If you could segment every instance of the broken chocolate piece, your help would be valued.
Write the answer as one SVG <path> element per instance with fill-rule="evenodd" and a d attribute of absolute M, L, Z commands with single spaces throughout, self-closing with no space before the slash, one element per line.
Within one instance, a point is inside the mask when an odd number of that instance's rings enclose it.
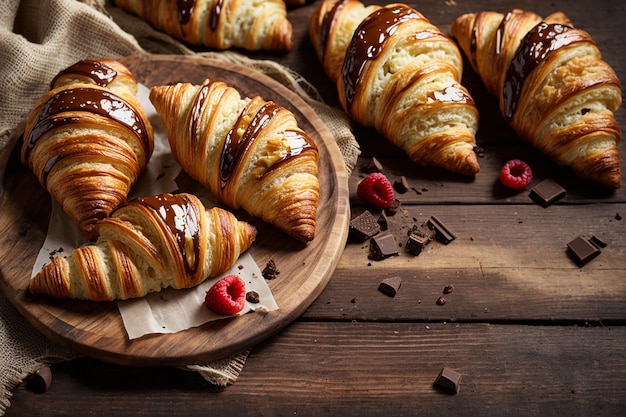
<path fill-rule="evenodd" d="M 443 292 L 445 294 L 449 294 L 453 292 L 454 288 L 455 287 L 451 284 L 449 284 L 444 287 Z"/>
<path fill-rule="evenodd" d="M 605 248 L 607 245 L 608 244 L 596 236 L 594 235 L 592 235 L 592 236 L 589 240 L 593 245 L 600 249 L 601 248 Z"/>
<path fill-rule="evenodd" d="M 550 178 L 547 178 L 532 188 L 529 194 L 530 198 L 545 208 L 555 203 L 563 198 L 567 194 L 565 189 L 560 186 L 560 185 Z"/>
<path fill-rule="evenodd" d="M 394 199 L 394 200 L 390 206 L 386 208 L 385 209 L 385 213 L 390 216 L 392 216 L 396 214 L 399 209 L 401 205 L 401 204 L 400 200 L 396 199 Z"/>
<path fill-rule="evenodd" d="M 385 233 L 373 237 L 370 241 L 370 258 L 376 260 L 382 260 L 389 257 L 393 256 L 398 255 L 398 247 L 394 237 L 391 233 Z"/>
<path fill-rule="evenodd" d="M 447 245 L 457 237 L 441 222 L 441 220 L 434 216 L 431 216 L 427 221 L 428 227 L 435 231 L 436 239 Z"/>
<path fill-rule="evenodd" d="M 415 256 L 419 255 L 422 251 L 432 240 L 425 234 L 421 233 L 411 233 L 406 244 L 406 250 L 411 254 Z"/>
<path fill-rule="evenodd" d="M 376 157 L 372 157 L 365 170 L 369 173 L 380 172 L 384 169 L 381 163 Z"/>
<path fill-rule="evenodd" d="M 388 219 L 387 215 L 383 210 L 379 216 L 377 222 L 383 231 L 388 229 Z"/>
<path fill-rule="evenodd" d="M 446 301 L 444 297 L 440 296 L 436 301 L 436 304 L 439 305 L 445 305 Z"/>
<path fill-rule="evenodd" d="M 272 280 L 276 278 L 280 273 L 277 268 L 275 263 L 271 258 L 266 265 L 262 272 L 262 276 L 267 280 Z"/>
<path fill-rule="evenodd" d="M 45 393 L 49 388 L 52 382 L 52 374 L 51 369 L 47 366 L 43 366 L 33 373 L 29 378 L 26 386 L 31 392 L 38 393 Z"/>
<path fill-rule="evenodd" d="M 394 181 L 394 189 L 399 193 L 406 193 L 410 188 L 407 181 L 405 176 L 401 176 Z"/>
<path fill-rule="evenodd" d="M 587 239 L 581 236 L 579 236 L 567 244 L 568 250 L 574 257 L 578 265 L 581 267 L 596 257 L 601 253 L 600 249 L 593 244 Z"/>
<path fill-rule="evenodd" d="M 435 380 L 433 385 L 438 388 L 440 388 L 450 393 L 456 393 L 459 391 L 460 381 L 462 375 L 458 372 L 450 368 L 444 367 L 440 372 Z"/>
<path fill-rule="evenodd" d="M 391 297 L 395 296 L 401 285 L 402 281 L 400 277 L 394 276 L 395 277 L 390 277 L 383 280 L 379 285 L 379 291 Z"/>
<path fill-rule="evenodd" d="M 354 218 L 350 222 L 350 233 L 357 241 L 363 242 L 380 232 L 380 227 L 376 219 L 367 209 L 364 212 Z"/>
<path fill-rule="evenodd" d="M 250 291 L 246 293 L 246 299 L 249 303 L 256 304 L 260 302 L 260 298 L 259 294 L 255 291 Z"/>

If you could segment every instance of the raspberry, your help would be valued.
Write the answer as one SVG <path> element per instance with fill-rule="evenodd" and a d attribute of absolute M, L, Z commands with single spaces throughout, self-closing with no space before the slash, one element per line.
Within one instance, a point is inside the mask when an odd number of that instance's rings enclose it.
<path fill-rule="evenodd" d="M 227 275 L 215 283 L 207 292 L 205 298 L 205 304 L 209 309 L 218 314 L 225 315 L 232 315 L 236 314 L 242 310 L 245 304 L 245 300 L 246 290 L 244 281 L 238 275 Z"/>
<path fill-rule="evenodd" d="M 370 174 L 357 185 L 357 193 L 358 197 L 373 205 L 383 208 L 390 207 L 394 200 L 394 192 L 391 184 L 384 174 L 377 172 Z"/>
<path fill-rule="evenodd" d="M 529 185 L 533 178 L 532 171 L 529 165 L 519 159 L 515 159 L 507 162 L 500 171 L 500 182 L 507 187 L 515 189 L 522 189 Z"/>

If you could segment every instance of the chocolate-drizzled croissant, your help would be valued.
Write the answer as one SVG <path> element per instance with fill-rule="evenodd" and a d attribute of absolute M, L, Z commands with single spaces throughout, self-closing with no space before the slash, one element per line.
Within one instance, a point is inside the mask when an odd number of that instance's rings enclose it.
<path fill-rule="evenodd" d="M 83 246 L 72 251 L 69 257 L 57 256 L 30 280 L 29 289 L 32 294 L 46 294 L 54 297 L 106 301 L 141 297 L 168 287 L 179 289 L 194 287 L 208 278 L 222 274 L 233 266 L 241 254 L 251 246 L 256 236 L 256 229 L 250 224 L 238 220 L 231 212 L 218 208 L 206 209 L 196 196 L 182 193 L 142 197 L 124 203 L 112 212 L 111 216 L 99 222 L 99 237 L 95 244 Z"/>
<path fill-rule="evenodd" d="M 278 52 L 286 52 L 292 48 L 292 26 L 288 20 L 285 3 L 280 0 L 249 1 L 243 0 L 115 0 L 115 4 L 124 11 L 137 15 L 155 28 L 191 45 L 201 45 L 220 50 L 236 47 L 243 48 L 251 51 L 266 50 Z"/>
<path fill-rule="evenodd" d="M 293 112 L 261 97 L 242 98 L 237 90 L 220 81 L 206 80 L 202 85 L 193 85 L 188 83 L 151 87 L 150 98 L 165 125 L 173 155 L 187 173 L 206 187 L 223 203 L 234 209 L 242 208 L 252 215 L 262 219 L 300 241 L 307 242 L 314 238 L 319 197 L 318 164 L 318 151 L 313 141 L 298 125 Z"/>
<path fill-rule="evenodd" d="M 613 114 L 621 104 L 621 89 L 619 80 L 609 65 L 601 59 L 600 52 L 588 33 L 573 27 L 569 19 L 560 11 L 543 19 L 535 13 L 515 9 L 505 14 L 489 11 L 467 14 L 456 19 L 451 26 L 451 34 L 459 43 L 474 69 L 481 77 L 488 91 L 498 98 L 501 112 L 519 136 L 561 165 L 568 166 L 579 176 L 611 188 L 619 188 L 621 180 L 620 156 L 618 148 L 621 138 L 618 125 Z"/>
<path fill-rule="evenodd" d="M 60 72 L 51 83 L 51 89 L 39 99 L 27 118 L 21 155 L 23 163 L 30 167 L 41 183 L 72 219 L 88 239 L 96 238 L 97 233 L 94 229 L 97 220 L 104 218 L 119 204 L 125 201 L 131 188 L 146 165 L 153 151 L 153 132 L 149 121 L 135 95 L 137 91 L 136 80 L 126 67 L 114 60 L 83 60 Z"/>
<path fill-rule="evenodd" d="M 460 83 L 462 72 L 462 55 L 455 43 L 417 11 L 403 4 L 392 4 L 385 6 L 365 6 L 357 0 L 323 0 L 310 18 L 309 33 L 314 47 L 328 77 L 337 84 L 340 103 L 348 115 L 359 124 L 374 127 L 391 142 L 405 151 L 414 162 L 429 166 L 438 166 L 453 172 L 471 176 L 477 174 L 480 168 L 475 151 L 475 134 L 478 127 L 478 111 L 468 92 Z"/>

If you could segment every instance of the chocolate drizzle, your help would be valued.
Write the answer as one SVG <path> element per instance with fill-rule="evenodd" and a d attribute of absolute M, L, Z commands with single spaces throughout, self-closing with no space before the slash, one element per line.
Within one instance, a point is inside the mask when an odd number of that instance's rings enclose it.
<path fill-rule="evenodd" d="M 387 41 L 397 30 L 399 25 L 412 19 L 423 18 L 419 13 L 405 5 L 400 4 L 379 9 L 368 16 L 357 28 L 347 50 L 342 69 L 346 110 L 351 116 L 351 108 L 360 83 L 360 77 L 367 62 L 378 57 Z"/>
<path fill-rule="evenodd" d="M 194 9 L 196 0 L 176 0 L 177 10 L 177 15 L 179 23 L 181 26 L 189 22 Z"/>
<path fill-rule="evenodd" d="M 123 125 L 133 132 L 139 139 L 147 155 L 150 150 L 150 141 L 144 121 L 136 112 L 133 107 L 120 97 L 108 91 L 97 88 L 80 87 L 82 88 L 67 89 L 60 91 L 52 96 L 42 105 L 38 118 L 26 139 L 26 151 L 23 159 L 28 160 L 28 155 L 41 137 L 54 128 L 70 123 L 76 123 L 80 122 L 80 116 L 65 117 L 58 114 L 66 112 L 88 112 L 109 118 Z M 53 165 L 49 160 L 45 165 L 48 173 Z"/>
<path fill-rule="evenodd" d="M 209 93 L 210 85 L 213 83 L 207 79 L 205 80 L 197 94 L 191 107 L 190 114 L 189 132 L 191 140 L 197 137 L 198 125 L 201 115 L 204 104 Z"/>
<path fill-rule="evenodd" d="M 122 205 L 137 204 L 151 209 L 157 216 L 163 220 L 165 225 L 176 241 L 180 253 L 187 273 L 189 275 L 193 275 L 198 272 L 200 261 L 200 214 L 186 196 L 179 194 L 162 194 L 156 196 L 140 197 Z"/>
<path fill-rule="evenodd" d="M 216 31 L 219 21 L 222 10 L 223 2 L 223 0 L 214 0 L 213 3 L 209 19 L 209 28 L 214 32 Z"/>
<path fill-rule="evenodd" d="M 502 20 L 496 30 L 496 37 L 494 46 L 495 48 L 495 54 L 497 55 L 501 54 L 503 48 L 505 33 L 506 26 L 513 16 L 513 11 L 509 11 L 504 15 Z"/>
<path fill-rule="evenodd" d="M 503 88 L 504 116 L 508 121 L 512 120 L 516 110 L 525 79 L 534 69 L 548 58 L 550 54 L 562 47 L 585 39 L 581 32 L 564 25 L 541 22 L 527 33 L 512 59 L 507 70 Z"/>
<path fill-rule="evenodd" d="M 262 130 L 269 122 L 282 108 L 275 103 L 270 101 L 265 103 L 256 114 L 242 135 L 237 133 L 238 127 L 241 124 L 243 115 L 246 113 L 246 109 L 243 110 L 236 124 L 227 134 L 224 144 L 220 161 L 220 185 L 223 190 L 231 178 L 236 166 L 246 153 L 255 139 Z"/>
<path fill-rule="evenodd" d="M 96 85 L 104 87 L 108 86 L 115 78 L 117 76 L 117 72 L 112 68 L 96 60 L 82 60 L 59 72 L 53 79 L 50 84 L 50 88 L 53 89 L 58 79 L 59 79 L 63 76 L 70 74 L 74 74 L 85 77 L 90 78 Z"/>
<path fill-rule="evenodd" d="M 322 24 L 320 30 L 320 42 L 319 47 L 320 55 L 320 59 L 323 63 L 325 55 L 328 41 L 328 37 L 336 20 L 336 16 L 339 14 L 340 10 L 344 7 L 347 0 L 341 0 L 334 4 L 332 9 L 327 13 L 323 16 Z"/>
<path fill-rule="evenodd" d="M 310 137 L 303 132 L 292 130 L 285 130 L 284 135 L 289 144 L 289 151 L 274 163 L 264 172 L 263 176 L 276 169 L 289 160 L 307 151 L 318 151 Z"/>

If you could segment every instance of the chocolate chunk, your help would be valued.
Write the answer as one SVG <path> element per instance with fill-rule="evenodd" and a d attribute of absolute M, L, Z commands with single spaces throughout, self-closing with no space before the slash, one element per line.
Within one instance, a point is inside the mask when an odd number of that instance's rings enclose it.
<path fill-rule="evenodd" d="M 251 303 L 254 304 L 255 304 L 259 303 L 260 299 L 260 298 L 259 294 L 255 291 L 250 291 L 246 293 L 246 300 Z"/>
<path fill-rule="evenodd" d="M 440 372 L 435 380 L 433 385 L 438 388 L 442 389 L 447 392 L 452 393 L 458 393 L 460 386 L 461 374 L 455 370 L 445 367 L 440 371 Z"/>
<path fill-rule="evenodd" d="M 565 189 L 564 189 L 552 179 L 547 178 L 532 188 L 529 194 L 530 198 L 545 208 L 555 203 L 563 198 L 567 194 Z"/>
<path fill-rule="evenodd" d="M 592 235 L 592 236 L 589 240 L 593 245 L 600 249 L 601 248 L 605 248 L 607 245 L 608 244 L 596 236 L 594 235 Z"/>
<path fill-rule="evenodd" d="M 394 189 L 399 193 L 406 193 L 410 188 L 405 176 L 401 176 L 394 181 Z"/>
<path fill-rule="evenodd" d="M 446 301 L 444 297 L 440 296 L 436 301 L 436 304 L 439 305 L 445 305 Z"/>
<path fill-rule="evenodd" d="M 51 370 L 48 366 L 44 366 L 39 369 L 30 376 L 27 382 L 27 389 L 35 393 L 42 393 L 46 392 L 49 388 L 52 382 L 52 375 Z"/>
<path fill-rule="evenodd" d="M 389 225 L 387 214 L 383 211 L 379 216 L 377 220 L 377 222 L 383 231 L 388 229 L 388 225 Z"/>
<path fill-rule="evenodd" d="M 398 255 L 398 246 L 395 239 L 391 233 L 385 233 L 373 237 L 370 241 L 370 258 L 376 260 L 382 260 L 389 257 L 393 256 Z"/>
<path fill-rule="evenodd" d="M 357 241 L 363 242 L 380 232 L 380 227 L 375 217 L 366 209 L 364 212 L 354 218 L 350 222 L 350 233 Z"/>
<path fill-rule="evenodd" d="M 380 292 L 391 297 L 394 297 L 401 286 L 402 280 L 399 276 L 390 277 L 385 279 L 380 283 L 378 288 Z"/>
<path fill-rule="evenodd" d="M 263 277 L 267 280 L 272 280 L 276 278 L 280 273 L 278 270 L 274 261 L 270 259 L 266 265 L 262 272 Z"/>
<path fill-rule="evenodd" d="M 373 157 L 372 157 L 365 170 L 369 173 L 377 172 L 381 172 L 383 169 L 383 167 L 381 163 L 377 158 Z"/>
<path fill-rule="evenodd" d="M 427 224 L 430 229 L 435 231 L 436 239 L 443 243 L 447 245 L 457 237 L 441 222 L 441 220 L 434 216 L 432 216 L 427 220 Z"/>
<path fill-rule="evenodd" d="M 396 214 L 399 209 L 401 205 L 401 204 L 400 200 L 396 199 L 394 199 L 394 200 L 390 206 L 386 208 L 385 209 L 385 213 L 390 216 L 392 216 Z"/>
<path fill-rule="evenodd" d="M 577 263 L 581 267 L 599 255 L 602 252 L 588 240 L 581 236 L 579 236 L 567 244 L 568 250 L 574 257 Z"/>
<path fill-rule="evenodd" d="M 419 255 L 422 251 L 432 240 L 425 234 L 421 233 L 411 233 L 406 244 L 406 250 L 411 254 L 415 256 Z"/>
<path fill-rule="evenodd" d="M 444 287 L 443 292 L 445 294 L 449 294 L 453 292 L 454 288 L 455 287 L 451 284 L 449 284 Z"/>

